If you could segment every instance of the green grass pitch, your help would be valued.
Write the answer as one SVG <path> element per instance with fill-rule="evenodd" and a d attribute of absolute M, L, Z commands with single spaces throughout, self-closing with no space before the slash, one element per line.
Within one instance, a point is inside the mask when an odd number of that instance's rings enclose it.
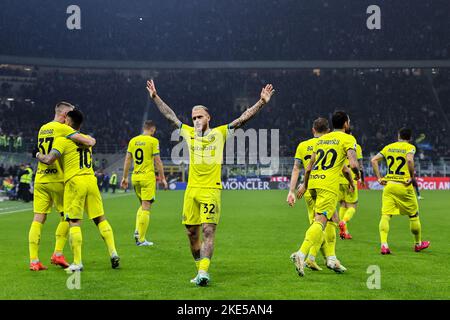
<path fill-rule="evenodd" d="M 54 233 L 58 218 L 53 212 L 44 227 L 41 242 L 40 258 L 50 268 L 45 272 L 32 272 L 28 270 L 28 232 L 32 217 L 31 206 L 13 202 L 0 202 L 0 299 L 240 299 L 449 299 L 450 236 L 449 191 L 423 191 L 424 200 L 420 201 L 423 238 L 432 241 L 431 248 L 416 254 L 412 249 L 413 244 L 407 217 L 394 217 L 391 221 L 389 241 L 393 255 L 380 256 L 378 226 L 381 202 L 381 191 L 360 191 L 360 206 L 349 227 L 354 239 L 337 242 L 337 255 L 349 270 L 342 275 L 325 268 L 320 272 L 308 271 L 303 279 L 297 275 L 288 256 L 301 245 L 307 226 L 307 218 L 303 201 L 297 202 L 296 208 L 289 208 L 285 201 L 287 191 L 222 191 L 222 214 L 216 238 L 215 252 L 210 269 L 212 281 L 209 287 L 198 287 L 188 282 L 195 274 L 195 267 L 181 220 L 183 191 L 159 191 L 152 213 L 148 239 L 155 242 L 155 247 L 136 247 L 133 238 L 137 201 L 133 193 L 105 197 L 104 204 L 107 217 L 114 230 L 117 248 L 121 258 L 120 269 L 112 270 L 106 248 L 92 221 L 85 221 L 83 225 L 83 262 L 86 270 L 81 273 L 81 290 L 69 290 L 66 285 L 68 275 L 60 268 L 49 264 L 54 244 Z M 367 270 L 370 265 L 379 266 L 381 273 L 381 289 L 368 290 L 366 282 L 369 276 Z M 68 244 L 64 252 L 70 262 L 72 256 Z M 318 262 L 323 266 L 323 258 L 318 256 Z"/>

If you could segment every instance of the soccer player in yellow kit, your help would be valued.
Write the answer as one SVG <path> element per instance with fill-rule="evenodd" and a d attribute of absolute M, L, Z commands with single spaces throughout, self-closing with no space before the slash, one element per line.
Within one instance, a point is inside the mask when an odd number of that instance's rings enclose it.
<path fill-rule="evenodd" d="M 345 159 L 348 157 L 351 171 L 353 171 L 358 179 L 359 177 L 358 163 L 356 159 L 356 141 L 354 137 L 345 133 L 346 129 L 350 126 L 350 119 L 346 113 L 342 111 L 336 111 L 332 117 L 333 131 L 318 138 L 313 148 L 313 153 L 306 169 L 304 183 L 300 186 L 297 194 L 300 199 L 308 189 L 315 202 L 315 216 L 314 221 L 308 229 L 305 235 L 305 239 L 299 250 L 290 256 L 295 265 L 297 272 L 300 276 L 304 276 L 305 259 L 311 248 L 312 247 L 322 242 L 323 232 L 329 223 L 338 224 L 333 220 L 337 220 L 336 209 L 339 194 L 340 180 L 342 170 L 346 170 L 344 166 Z M 335 256 L 327 255 L 327 267 L 337 272 L 342 272 L 340 263 Z M 337 231 L 333 231 L 334 239 Z M 329 250 L 334 250 L 334 248 L 329 248 Z M 326 238 L 325 242 L 329 242 Z"/>
<path fill-rule="evenodd" d="M 64 181 L 65 185 L 64 198 L 64 211 L 66 220 L 68 220 L 70 225 L 70 240 L 72 249 L 74 256 L 74 262 L 65 270 L 74 272 L 83 270 L 82 257 L 82 243 L 81 222 L 83 218 L 83 212 L 86 211 L 90 219 L 94 221 L 97 226 L 109 252 L 111 264 L 113 269 L 118 268 L 120 259 L 115 248 L 114 236 L 112 229 L 105 217 L 101 195 L 97 185 L 97 182 L 92 165 L 92 148 L 79 145 L 66 138 L 57 138 L 50 152 L 45 155 L 37 153 L 36 157 L 42 162 L 46 164 L 51 164 L 61 158 L 62 166 L 64 173 Z M 83 114 L 78 110 L 73 110 L 67 113 L 66 123 L 76 130 L 79 130 L 83 121 Z"/>
<path fill-rule="evenodd" d="M 48 268 L 42 264 L 39 259 L 39 250 L 42 227 L 46 220 L 47 216 L 51 211 L 53 205 L 56 211 L 60 213 L 61 219 L 55 232 L 56 240 L 54 252 L 51 258 L 51 263 L 65 267 L 69 267 L 64 257 L 63 250 L 68 236 L 69 228 L 69 224 L 64 218 L 63 198 L 64 194 L 64 178 L 60 161 L 57 161 L 51 165 L 47 165 L 39 162 L 35 177 L 34 186 L 34 198 L 33 205 L 34 217 L 30 228 L 29 235 L 30 270 L 35 271 L 45 270 Z M 67 102 L 60 102 L 56 104 L 54 120 L 43 125 L 40 129 L 38 135 L 38 148 L 40 153 L 44 155 L 49 153 L 56 139 L 60 137 L 65 137 L 79 143 L 89 146 L 93 146 L 96 143 L 94 138 L 84 136 L 64 123 L 68 112 L 74 109 L 73 105 Z"/>
<path fill-rule="evenodd" d="M 180 134 L 185 140 L 189 148 L 190 159 L 188 185 L 184 195 L 183 214 L 182 222 L 185 226 L 190 242 L 191 252 L 195 261 L 198 272 L 196 277 L 190 281 L 200 286 L 207 286 L 210 280 L 208 271 L 214 247 L 214 238 L 221 211 L 221 191 L 222 187 L 221 176 L 221 168 L 224 144 L 228 136 L 232 133 L 234 129 L 239 128 L 257 114 L 270 99 L 274 92 L 272 85 L 268 84 L 262 89 L 259 101 L 247 110 L 238 118 L 227 125 L 211 128 L 209 124 L 211 117 L 207 108 L 200 105 L 194 106 L 192 110 L 192 119 L 194 127 L 189 126 L 181 122 L 173 111 L 158 95 L 153 80 L 148 80 L 147 85 L 147 90 L 161 113 L 175 126 L 180 129 Z M 203 233 L 203 241 L 200 240 L 201 229 Z"/>
<path fill-rule="evenodd" d="M 372 166 L 380 184 L 385 186 L 383 191 L 381 217 L 379 228 L 381 243 L 381 254 L 390 254 L 391 252 L 387 242 L 389 230 L 389 224 L 390 218 L 394 215 L 405 215 L 409 217 L 410 223 L 410 230 L 414 237 L 414 250 L 418 252 L 429 247 L 430 241 L 422 241 L 421 236 L 421 225 L 419 217 L 419 211 L 417 199 L 412 183 L 414 179 L 414 157 L 416 150 L 414 146 L 410 143 L 412 132 L 409 128 L 401 128 L 398 133 L 398 141 L 386 146 L 376 155 L 371 160 Z M 387 174 L 383 177 L 381 176 L 378 163 L 385 158 L 387 165 Z"/>
<path fill-rule="evenodd" d="M 352 192 L 350 192 L 349 183 L 347 179 L 342 175 L 341 180 L 339 203 L 340 201 L 339 217 L 340 223 L 339 221 L 340 237 L 342 239 L 352 239 L 352 237 L 348 230 L 348 223 L 353 217 L 356 211 L 358 202 L 358 185 L 359 184 L 355 183 L 355 187 Z M 356 154 L 359 165 L 360 177 L 362 185 L 364 182 L 363 158 L 361 145 L 357 144 L 356 147 Z M 344 165 L 349 167 L 349 162 L 347 158 Z M 350 128 L 346 133 L 351 134 Z M 355 177 L 352 173 L 353 180 Z"/>
<path fill-rule="evenodd" d="M 152 203 L 155 201 L 156 189 L 156 181 L 154 163 L 157 166 L 160 180 L 163 184 L 165 189 L 167 189 L 167 183 L 164 174 L 164 168 L 159 153 L 159 141 L 153 136 L 156 130 L 156 126 L 152 121 L 148 120 L 144 122 L 142 134 L 133 138 L 129 142 L 127 152 L 125 159 L 121 188 L 128 189 L 128 176 L 131 163 L 134 160 L 134 169 L 132 175 L 132 183 L 140 204 L 136 218 L 136 226 L 134 235 L 137 246 L 151 246 L 154 242 L 147 241 L 145 237 L 150 221 L 150 211 Z"/>
<path fill-rule="evenodd" d="M 328 120 L 324 118 L 318 118 L 313 123 L 312 132 L 314 137 L 310 139 L 300 142 L 296 150 L 294 164 L 292 171 L 290 183 L 290 189 L 287 197 L 287 201 L 290 206 L 294 206 L 296 199 L 296 191 L 300 170 L 300 166 L 307 168 L 313 152 L 314 146 L 318 138 L 329 132 L 329 127 Z M 315 260 L 317 254 L 323 243 L 318 244 L 318 245 L 311 247 L 306 260 L 306 266 L 313 270 L 321 271 L 323 269 L 318 266 Z M 314 220 L 314 208 L 315 202 L 308 190 L 307 190 L 304 195 L 308 215 L 309 223 L 312 224 Z"/>

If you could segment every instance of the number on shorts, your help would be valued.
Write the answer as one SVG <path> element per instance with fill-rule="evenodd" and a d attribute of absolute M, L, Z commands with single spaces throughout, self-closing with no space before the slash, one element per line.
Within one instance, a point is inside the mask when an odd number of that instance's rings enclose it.
<path fill-rule="evenodd" d="M 213 204 L 208 204 L 204 203 L 203 206 L 204 212 L 202 213 L 207 214 L 215 214 L 215 205 Z"/>

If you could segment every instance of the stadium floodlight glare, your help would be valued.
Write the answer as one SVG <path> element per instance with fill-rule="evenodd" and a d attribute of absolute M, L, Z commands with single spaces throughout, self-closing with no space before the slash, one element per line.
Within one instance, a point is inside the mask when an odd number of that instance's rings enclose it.
<path fill-rule="evenodd" d="M 7 101 L 14 101 L 14 98 L 7 98 Z"/>

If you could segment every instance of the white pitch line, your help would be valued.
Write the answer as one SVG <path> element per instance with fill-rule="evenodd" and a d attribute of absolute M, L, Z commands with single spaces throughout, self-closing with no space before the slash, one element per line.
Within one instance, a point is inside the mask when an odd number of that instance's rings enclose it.
<path fill-rule="evenodd" d="M 11 211 L 5 212 L 0 212 L 0 215 L 3 215 L 13 213 L 20 212 L 29 211 L 33 209 L 31 207 L 29 208 L 18 210 Z"/>

